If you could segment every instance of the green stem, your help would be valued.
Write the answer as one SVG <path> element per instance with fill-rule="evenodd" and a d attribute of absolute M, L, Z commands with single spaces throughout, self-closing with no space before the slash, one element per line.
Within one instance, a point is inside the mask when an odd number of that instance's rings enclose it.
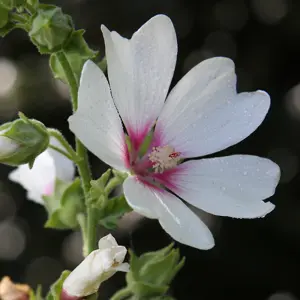
<path fill-rule="evenodd" d="M 132 294 L 131 290 L 127 287 L 127 288 L 122 289 L 118 291 L 112 296 L 110 300 L 120 300 L 128 298 Z"/>
<path fill-rule="evenodd" d="M 80 177 L 86 203 L 89 195 L 91 176 L 90 165 L 89 167 L 87 151 L 83 144 L 76 138 L 76 150 L 77 156 L 81 159 L 77 163 L 78 170 Z M 59 61 L 63 69 L 69 84 L 73 107 L 73 111 L 76 111 L 78 107 L 78 84 L 70 65 L 64 52 L 60 51 L 55 54 Z M 84 247 L 86 255 L 93 251 L 96 247 L 97 231 L 97 221 L 95 211 L 95 209 L 89 208 L 86 204 L 87 210 L 87 220 L 86 235 L 86 239 Z"/>
<path fill-rule="evenodd" d="M 63 68 L 65 75 L 68 81 L 72 101 L 73 111 L 76 111 L 78 107 L 78 99 L 77 95 L 78 91 L 78 86 L 77 81 L 74 75 L 73 71 L 65 54 L 63 51 L 58 51 L 60 52 L 56 52 L 55 54 L 60 63 L 62 68 Z"/>
<path fill-rule="evenodd" d="M 49 148 L 51 148 L 56 151 L 60 153 L 66 157 L 71 160 L 73 160 L 73 158 L 66 152 L 58 147 L 54 146 L 50 144 L 49 143 Z"/>
<path fill-rule="evenodd" d="M 71 158 L 69 158 L 75 162 L 76 162 L 80 159 L 79 158 L 77 154 L 74 150 L 73 148 L 64 137 L 61 132 L 55 129 L 50 128 L 49 130 L 48 128 L 48 134 L 49 132 L 50 136 L 54 137 L 58 140 L 68 153 Z M 51 145 L 53 149 L 58 147 L 56 147 Z M 59 152 L 61 152 L 60 150 Z"/>

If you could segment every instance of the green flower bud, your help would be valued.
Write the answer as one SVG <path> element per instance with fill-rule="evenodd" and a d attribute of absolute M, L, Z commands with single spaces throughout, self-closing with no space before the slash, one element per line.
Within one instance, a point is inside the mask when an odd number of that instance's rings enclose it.
<path fill-rule="evenodd" d="M 49 144 L 49 136 L 46 127 L 40 122 L 35 120 L 31 120 L 27 119 L 24 115 L 20 113 L 20 119 L 5 124 L 0 127 L 0 163 L 2 163 L 14 166 L 27 163 L 32 166 L 36 157 L 45 150 L 46 150 Z"/>
<path fill-rule="evenodd" d="M 130 270 L 127 274 L 126 278 L 128 286 L 134 296 L 138 296 L 138 299 L 142 298 L 162 296 L 168 291 L 171 281 L 184 264 L 184 258 L 180 259 L 179 249 L 173 249 L 173 244 L 169 245 L 169 246 L 158 251 L 146 253 L 138 257 L 130 251 L 131 258 L 130 261 Z"/>
<path fill-rule="evenodd" d="M 29 35 L 33 43 L 37 46 L 40 53 L 51 53 L 62 49 L 70 37 L 73 31 L 73 25 L 71 19 L 68 15 L 63 14 L 61 8 L 55 6 L 40 4 L 36 14 L 33 18 L 32 23 L 32 27 L 29 33 Z"/>

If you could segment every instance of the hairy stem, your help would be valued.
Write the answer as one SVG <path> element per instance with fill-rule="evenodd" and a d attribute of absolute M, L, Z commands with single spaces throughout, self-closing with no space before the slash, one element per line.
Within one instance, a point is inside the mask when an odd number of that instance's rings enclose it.
<path fill-rule="evenodd" d="M 76 137 L 76 152 L 79 159 L 77 162 L 77 166 L 81 181 L 86 203 L 88 199 L 89 194 L 91 177 L 91 173 L 86 149 L 80 141 Z M 76 111 L 78 107 L 78 84 L 71 67 L 64 52 L 62 51 L 55 53 L 63 69 L 68 82 L 70 88 L 70 92 L 72 100 L 73 107 L 73 111 Z M 97 230 L 97 226 L 95 214 L 95 209 L 87 207 L 87 217 L 86 236 L 84 248 L 85 256 L 94 250 L 95 250 L 96 246 Z"/>

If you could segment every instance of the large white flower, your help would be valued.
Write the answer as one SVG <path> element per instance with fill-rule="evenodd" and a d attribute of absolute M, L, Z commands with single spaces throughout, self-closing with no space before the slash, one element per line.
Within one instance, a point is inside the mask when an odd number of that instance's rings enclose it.
<path fill-rule="evenodd" d="M 129 263 L 123 263 L 127 252 L 125 246 L 119 246 L 113 236 L 110 234 L 102 238 L 101 238 L 98 245 L 99 249 L 93 251 L 76 267 L 66 279 L 63 284 L 63 287 L 61 299 L 64 300 L 78 299 L 92 294 L 96 292 L 103 281 L 108 279 L 118 271 L 129 272 Z"/>
<path fill-rule="evenodd" d="M 29 168 L 28 164 L 21 165 L 9 174 L 9 179 L 22 185 L 27 191 L 27 198 L 40 204 L 44 204 L 42 197 L 44 195 L 51 195 L 54 190 L 55 180 L 59 179 L 66 182 L 70 182 L 73 180 L 75 173 L 75 167 L 72 161 L 56 151 L 50 148 L 49 148 L 43 152 L 36 158 L 32 169 Z M 50 144 L 63 149 L 63 147 L 58 140 L 52 137 L 50 140 Z"/>
<path fill-rule="evenodd" d="M 236 94 L 236 76 L 233 62 L 229 58 L 218 57 L 202 61 L 190 71 L 184 77 L 167 96 L 168 91 L 174 71 L 177 53 L 176 35 L 171 20 L 163 15 L 156 15 L 144 25 L 128 40 L 102 26 L 106 49 L 108 68 L 109 85 L 102 71 L 91 60 L 85 64 L 82 73 L 79 91 L 79 109 L 69 120 L 70 128 L 88 149 L 109 165 L 119 170 L 128 172 L 132 175 L 127 178 L 123 185 L 126 198 L 130 206 L 139 213 L 150 218 L 158 219 L 162 227 L 177 241 L 201 249 L 208 249 L 214 246 L 214 240 L 208 228 L 188 207 L 179 197 L 194 206 L 212 214 L 240 218 L 252 218 L 263 217 L 274 209 L 273 203 L 262 201 L 272 196 L 280 178 L 280 171 L 277 165 L 268 159 L 246 155 L 236 155 L 218 158 L 183 161 L 189 159 L 217 152 L 238 143 L 248 136 L 261 124 L 270 106 L 270 96 L 264 91 Z M 139 152 L 142 142 L 153 126 L 155 126 L 152 143 L 145 155 L 141 157 Z M 131 141 L 131 147 L 127 148 L 122 120 Z"/>

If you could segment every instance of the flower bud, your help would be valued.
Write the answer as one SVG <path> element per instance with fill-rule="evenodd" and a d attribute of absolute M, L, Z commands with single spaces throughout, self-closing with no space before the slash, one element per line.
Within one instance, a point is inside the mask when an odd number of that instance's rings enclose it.
<path fill-rule="evenodd" d="M 12 122 L 7 123 L 1 126 L 0 127 L 0 163 L 16 166 L 28 163 L 32 166 L 35 158 L 47 148 L 49 144 L 49 136 L 46 127 L 41 123 L 39 121 L 27 119 L 25 116 L 20 114 L 21 118 Z"/>
<path fill-rule="evenodd" d="M 37 13 L 34 17 L 32 23 L 32 27 L 29 33 L 29 35 L 32 41 L 38 48 L 41 53 L 51 53 L 58 50 L 62 49 L 64 45 L 67 41 L 71 35 L 73 31 L 73 27 L 72 22 L 70 17 L 62 12 L 61 8 L 55 6 L 42 4 L 44 5 L 39 5 L 39 10 L 38 8 Z"/>
<path fill-rule="evenodd" d="M 31 290 L 29 286 L 24 284 L 16 284 L 11 281 L 9 277 L 5 276 L 6 277 L 3 277 L 0 283 L 0 299 L 3 300 L 28 300 L 29 298 L 30 292 Z"/>
<path fill-rule="evenodd" d="M 61 300 L 74 300 L 82 298 L 97 292 L 101 283 L 109 278 L 119 271 L 127 272 L 129 269 L 128 263 L 122 263 L 128 250 L 123 246 L 119 246 L 113 236 L 110 234 L 102 238 L 101 238 L 98 245 L 99 249 L 92 252 L 83 260 L 81 264 L 77 266 L 66 279 L 63 284 L 63 289 L 61 295 Z"/>

